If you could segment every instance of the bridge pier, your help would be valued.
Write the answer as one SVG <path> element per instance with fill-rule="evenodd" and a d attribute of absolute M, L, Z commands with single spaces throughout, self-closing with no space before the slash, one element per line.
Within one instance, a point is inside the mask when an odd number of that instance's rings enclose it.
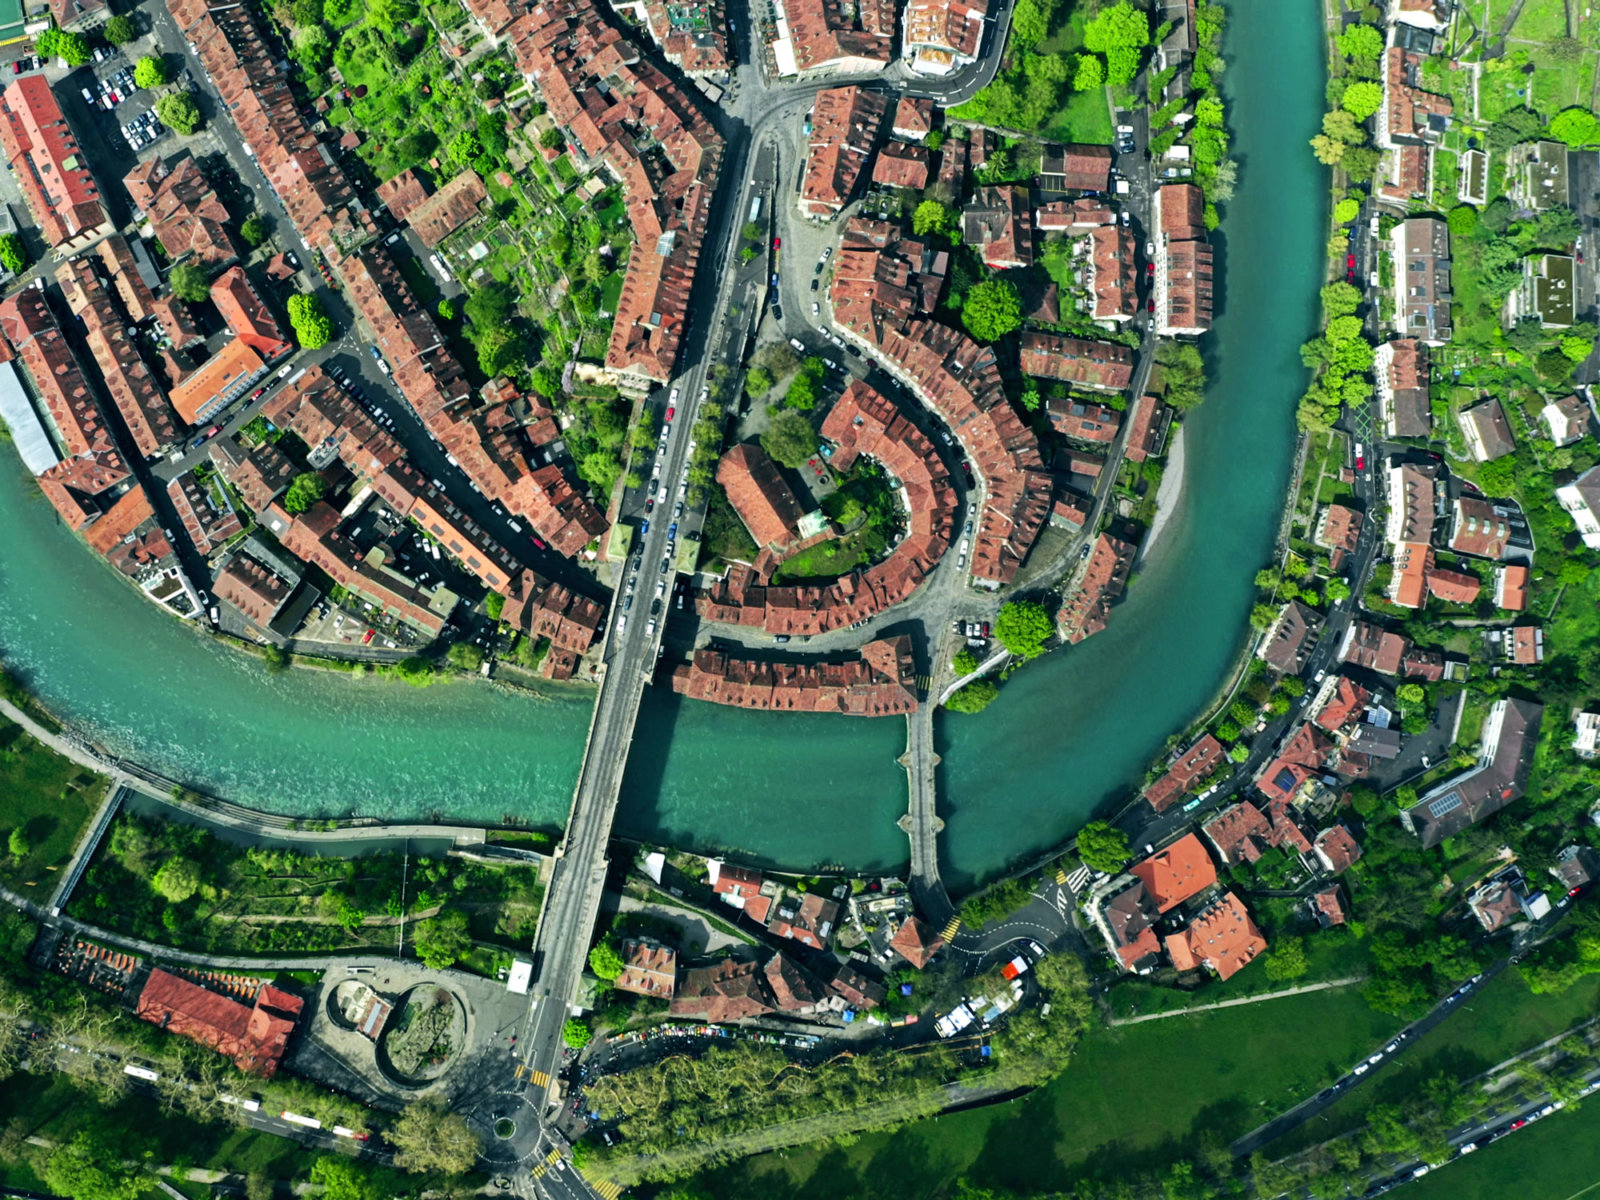
<path fill-rule="evenodd" d="M 934 749 L 933 722 L 934 705 L 924 703 L 907 716 L 907 749 L 896 761 L 907 771 L 909 797 L 908 810 L 896 824 L 907 835 L 910 845 L 909 882 L 915 904 L 925 919 L 937 928 L 942 927 L 954 917 L 954 910 L 939 874 L 937 858 L 937 838 L 946 825 L 937 813 L 936 768 L 942 760 Z"/>

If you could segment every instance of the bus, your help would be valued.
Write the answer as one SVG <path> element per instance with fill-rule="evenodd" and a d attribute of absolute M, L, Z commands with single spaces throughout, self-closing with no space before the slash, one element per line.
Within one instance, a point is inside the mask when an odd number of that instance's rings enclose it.
<path fill-rule="evenodd" d="M 752 199 L 747 220 L 752 222 L 757 220 L 759 216 L 761 207 L 762 199 L 761 195 L 757 194 Z"/>
<path fill-rule="evenodd" d="M 287 1122 L 311 1129 L 321 1129 L 323 1125 L 320 1121 L 285 1110 L 280 1113 L 281 1119 Z"/>

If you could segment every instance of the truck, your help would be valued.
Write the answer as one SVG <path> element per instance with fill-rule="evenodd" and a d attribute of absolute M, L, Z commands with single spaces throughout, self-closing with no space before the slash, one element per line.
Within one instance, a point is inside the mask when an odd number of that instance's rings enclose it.
<path fill-rule="evenodd" d="M 760 212 L 762 199 L 761 195 L 757 194 L 752 197 L 751 203 L 747 220 L 751 222 L 758 220 Z"/>
<path fill-rule="evenodd" d="M 1018 954 L 1001 968 L 1002 977 L 1008 980 L 1014 980 L 1028 970 L 1030 964 L 1026 958 Z"/>

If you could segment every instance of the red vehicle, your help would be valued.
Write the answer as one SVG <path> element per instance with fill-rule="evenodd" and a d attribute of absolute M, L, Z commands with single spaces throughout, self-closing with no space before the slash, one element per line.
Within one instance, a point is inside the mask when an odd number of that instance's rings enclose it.
<path fill-rule="evenodd" d="M 1147 301 L 1147 311 L 1150 313 L 1154 313 L 1156 307 L 1154 299 L 1152 298 Z"/>
<path fill-rule="evenodd" d="M 1520 1118 L 1511 1124 L 1510 1129 L 1515 1130 L 1521 1129 L 1528 1123 L 1526 1119 Z"/>
<path fill-rule="evenodd" d="M 775 235 L 772 243 L 773 249 L 777 249 L 781 248 L 781 237 Z"/>
<path fill-rule="evenodd" d="M 206 434 L 207 438 L 213 437 L 222 432 L 222 426 L 220 425 L 214 425 Z"/>
<path fill-rule="evenodd" d="M 548 544 L 537 535 L 530 535 L 531 539 L 535 546 L 541 550 L 548 550 Z"/>
<path fill-rule="evenodd" d="M 669 422 L 672 421 L 675 415 L 675 407 L 669 406 L 666 411 L 665 420 Z"/>
<path fill-rule="evenodd" d="M 1356 267 L 1356 256 L 1352 253 L 1347 253 L 1346 266 L 1348 271 L 1354 271 Z"/>
<path fill-rule="evenodd" d="M 1366 467 L 1366 459 L 1364 453 L 1355 457 L 1355 467 L 1357 471 L 1364 471 Z"/>
<path fill-rule="evenodd" d="M 365 645 L 370 644 L 375 636 L 375 629 L 368 628 L 365 633 L 362 640 L 362 644 Z"/>
<path fill-rule="evenodd" d="M 1147 276 L 1153 276 L 1154 272 L 1154 263 L 1147 263 Z"/>

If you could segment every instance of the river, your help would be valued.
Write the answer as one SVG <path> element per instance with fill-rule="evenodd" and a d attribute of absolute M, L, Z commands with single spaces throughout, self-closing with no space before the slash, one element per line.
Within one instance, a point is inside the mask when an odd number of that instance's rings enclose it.
<path fill-rule="evenodd" d="M 1324 73 L 1317 6 L 1235 0 L 1224 53 L 1236 66 L 1223 76 L 1241 179 L 1217 242 L 1219 310 L 1209 345 L 1208 401 L 1187 420 L 1185 498 L 1106 632 L 1021 670 L 984 715 L 939 715 L 943 875 L 958 887 L 1062 839 L 1101 805 L 1126 793 L 1153 753 L 1211 697 L 1243 640 L 1255 571 L 1269 557 L 1289 472 L 1295 404 L 1306 383 L 1297 347 L 1312 331 L 1320 274 L 1326 179 L 1305 146 L 1319 124 Z M 417 818 L 436 812 L 465 820 L 560 824 L 569 807 L 589 717 L 588 692 L 558 689 L 539 700 L 465 682 L 424 688 L 305 670 L 270 676 L 257 662 L 203 640 L 135 596 L 58 522 L 11 450 L 1 451 L 0 469 L 0 652 L 51 708 L 117 750 L 212 793 L 275 812 Z M 644 702 L 619 814 L 619 832 L 655 841 L 735 851 L 780 865 L 899 868 L 907 845 L 893 822 L 906 810 L 902 722 L 747 712 L 694 703 L 653 690 Z"/>

